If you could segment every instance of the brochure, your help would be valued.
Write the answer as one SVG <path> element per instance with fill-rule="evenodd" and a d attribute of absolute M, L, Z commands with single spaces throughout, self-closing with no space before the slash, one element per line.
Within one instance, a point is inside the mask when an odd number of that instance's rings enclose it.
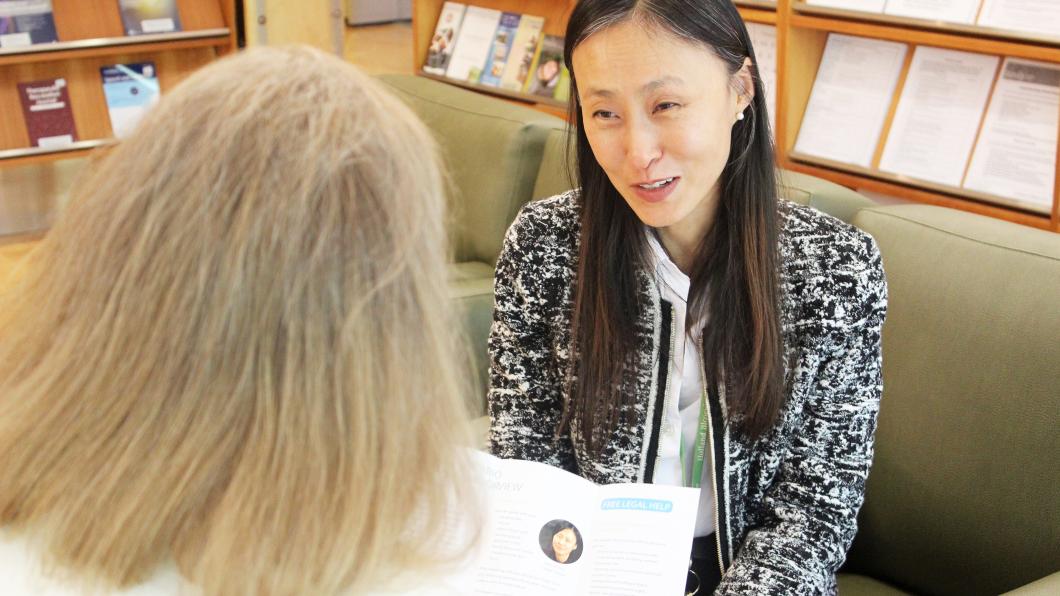
<path fill-rule="evenodd" d="M 453 51 L 454 45 L 467 8 L 465 4 L 446 1 L 443 6 L 429 47 L 426 61 L 424 65 L 424 71 L 436 75 L 444 75 Z"/>
<path fill-rule="evenodd" d="M 501 17 L 495 33 L 492 46 L 488 54 L 488 58 L 479 80 L 481 84 L 495 87 L 499 86 L 520 20 L 521 14 L 505 12 Z"/>
<path fill-rule="evenodd" d="M 0 0 L 0 48 L 11 48 L 27 46 L 35 44 L 56 42 L 58 39 L 54 20 L 51 0 Z"/>
<path fill-rule="evenodd" d="M 17 84 L 19 95 L 31 147 L 60 148 L 78 141 L 68 92 L 67 81 L 63 78 L 52 79 Z"/>
<path fill-rule="evenodd" d="M 466 11 L 446 72 L 446 77 L 462 81 L 478 82 L 492 46 L 494 35 L 502 13 L 498 10 L 469 6 Z"/>
<path fill-rule="evenodd" d="M 527 79 L 525 93 L 551 98 L 555 97 L 557 89 L 563 74 L 563 56 L 564 40 L 561 36 L 545 35 L 542 39 L 530 68 L 530 75 Z"/>
<path fill-rule="evenodd" d="M 159 100 L 159 87 L 154 62 L 139 63 L 105 66 L 100 69 L 112 130 L 115 137 L 123 138 L 129 135 L 149 108 Z"/>
<path fill-rule="evenodd" d="M 123 25 L 128 36 L 163 33 L 180 31 L 181 27 L 176 0 L 118 0 Z"/>
<path fill-rule="evenodd" d="M 525 85 L 537 48 L 539 44 L 545 18 L 531 15 L 522 15 L 501 80 L 500 86 L 505 89 L 521 92 Z"/>
<path fill-rule="evenodd" d="M 605 595 L 610 596 L 683 595 L 699 499 L 699 489 L 648 484 L 597 485 L 573 474 L 544 464 L 517 460 L 504 460 L 482 453 L 476 453 L 489 496 L 484 539 L 476 559 L 453 582 L 461 594 L 476 596 Z"/>

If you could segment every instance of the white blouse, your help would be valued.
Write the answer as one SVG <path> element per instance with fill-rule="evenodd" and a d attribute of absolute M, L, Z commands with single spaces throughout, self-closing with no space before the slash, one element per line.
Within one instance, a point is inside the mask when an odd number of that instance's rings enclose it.
<path fill-rule="evenodd" d="M 645 227 L 646 233 L 654 262 L 656 282 L 661 298 L 672 304 L 674 313 L 673 328 L 675 332 L 673 352 L 667 377 L 669 387 L 667 392 L 654 475 L 654 483 L 686 486 L 692 475 L 692 464 L 704 388 L 700 349 L 703 325 L 696 325 L 690 333 L 680 333 L 686 326 L 687 302 L 691 279 L 675 265 L 652 229 Z M 707 536 L 715 531 L 714 502 L 708 449 L 702 472 L 699 506 L 694 536 Z M 683 442 L 685 457 L 682 463 L 680 449 Z"/>

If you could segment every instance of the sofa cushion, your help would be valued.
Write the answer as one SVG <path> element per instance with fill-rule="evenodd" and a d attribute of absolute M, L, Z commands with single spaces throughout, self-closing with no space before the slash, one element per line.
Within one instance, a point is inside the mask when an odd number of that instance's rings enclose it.
<path fill-rule="evenodd" d="M 1060 236 L 973 214 L 924 205 L 903 205 L 863 209 L 853 223 L 873 235 L 880 246 L 889 286 L 889 311 L 883 335 L 884 386 L 874 463 L 847 568 L 924 594 L 995 594 L 1021 586 L 1057 570 L 1060 547 L 1060 512 L 1057 489 L 1060 484 L 1060 309 Z"/>
<path fill-rule="evenodd" d="M 572 153 L 568 153 L 568 133 L 565 126 L 559 126 L 549 131 L 544 150 L 540 169 L 537 176 L 532 193 L 532 199 L 544 198 L 560 194 L 575 187 L 576 172 L 573 168 L 573 159 L 568 163 L 568 156 L 574 157 Z"/>
<path fill-rule="evenodd" d="M 837 588 L 838 596 L 907 596 L 909 593 L 890 586 L 884 583 L 862 575 L 840 573 L 837 577 Z"/>
<path fill-rule="evenodd" d="M 501 247 L 504 233 L 520 207 L 531 198 L 533 185 L 537 176 L 546 139 L 552 129 L 563 126 L 563 121 L 548 114 L 423 77 L 407 75 L 381 75 L 380 79 L 398 93 L 427 125 L 437 139 L 453 185 L 450 203 L 450 236 L 454 245 L 456 261 L 479 261 L 494 264 Z"/>
<path fill-rule="evenodd" d="M 467 347 L 467 364 L 471 372 L 472 381 L 471 394 L 467 397 L 472 414 L 479 415 L 485 412 L 485 406 L 488 366 L 487 339 L 492 320 L 493 302 L 493 266 L 483 262 L 461 262 L 448 265 L 448 285 L 461 325 L 460 331 Z"/>

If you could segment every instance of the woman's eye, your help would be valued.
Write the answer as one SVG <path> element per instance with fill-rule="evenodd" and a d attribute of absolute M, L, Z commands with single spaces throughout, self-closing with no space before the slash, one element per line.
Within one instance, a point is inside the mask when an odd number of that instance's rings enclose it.
<path fill-rule="evenodd" d="M 655 112 L 663 111 L 671 109 L 678 107 L 678 104 L 671 102 L 662 102 L 657 104 L 655 108 Z"/>
<path fill-rule="evenodd" d="M 593 117 L 607 120 L 615 118 L 615 113 L 605 110 L 598 110 L 593 113 Z"/>

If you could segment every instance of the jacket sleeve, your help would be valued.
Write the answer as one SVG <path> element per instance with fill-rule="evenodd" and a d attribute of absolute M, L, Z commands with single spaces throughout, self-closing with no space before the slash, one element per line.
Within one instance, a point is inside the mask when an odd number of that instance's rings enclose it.
<path fill-rule="evenodd" d="M 821 323 L 822 332 L 816 378 L 804 399 L 799 425 L 794 429 L 776 480 L 765 495 L 763 522 L 750 529 L 715 594 L 785 594 L 814 595 L 835 593 L 835 576 L 856 533 L 856 515 L 863 501 L 865 484 L 873 456 L 873 443 L 882 388 L 881 330 L 886 314 L 887 289 L 878 248 L 870 236 L 864 235 L 854 265 L 843 266 L 838 274 L 835 296 L 825 299 L 834 315 Z"/>
<path fill-rule="evenodd" d="M 553 254 L 549 254 L 549 231 L 543 222 L 537 222 L 525 207 L 507 232 L 496 269 L 494 318 L 488 342 L 490 362 L 488 404 L 490 419 L 489 443 L 491 453 L 502 458 L 536 461 L 575 472 L 574 458 L 569 435 L 556 438 L 556 429 L 562 414 L 563 376 L 557 364 L 556 344 L 548 322 L 556 309 L 563 281 L 553 278 L 562 267 L 558 267 Z"/>

